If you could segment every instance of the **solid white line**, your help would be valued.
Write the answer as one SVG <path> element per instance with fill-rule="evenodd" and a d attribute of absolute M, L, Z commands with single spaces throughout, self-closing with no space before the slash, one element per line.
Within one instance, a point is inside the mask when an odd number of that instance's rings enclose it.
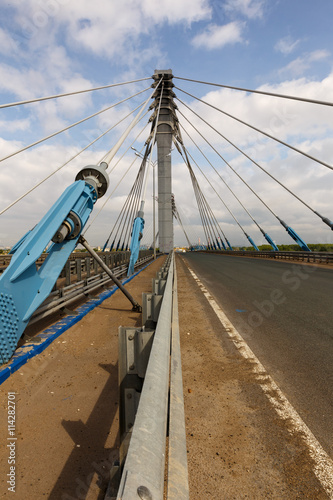
<path fill-rule="evenodd" d="M 281 419 L 288 420 L 289 433 L 297 432 L 307 447 L 310 455 L 314 463 L 313 471 L 329 498 L 333 500 L 333 462 L 304 422 L 269 374 L 250 348 L 202 283 L 193 271 L 187 266 L 191 274 L 224 327 L 235 346 L 243 357 L 251 362 L 258 383 Z"/>

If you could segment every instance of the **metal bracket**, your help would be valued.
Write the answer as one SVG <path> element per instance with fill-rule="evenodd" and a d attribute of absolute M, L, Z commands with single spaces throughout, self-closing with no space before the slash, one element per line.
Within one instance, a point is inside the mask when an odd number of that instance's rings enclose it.
<path fill-rule="evenodd" d="M 158 317 L 160 311 L 161 303 L 163 295 L 162 294 L 144 293 L 142 295 L 142 309 L 143 307 L 142 316 L 142 323 L 147 327 L 152 327 L 156 325 Z"/>
<path fill-rule="evenodd" d="M 143 328 L 127 327 L 119 327 L 119 378 L 120 402 L 119 406 L 120 418 L 120 438 L 121 442 L 120 449 L 120 463 L 122 464 L 126 456 L 132 430 L 139 401 L 148 362 L 153 339 L 154 331 Z"/>
<path fill-rule="evenodd" d="M 166 283 L 166 279 L 162 278 L 163 277 L 159 277 L 152 280 L 152 292 L 158 295 L 163 295 Z"/>

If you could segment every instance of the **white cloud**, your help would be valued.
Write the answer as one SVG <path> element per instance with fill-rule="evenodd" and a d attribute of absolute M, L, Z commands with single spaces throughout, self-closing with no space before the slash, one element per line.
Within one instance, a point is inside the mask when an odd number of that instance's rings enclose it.
<path fill-rule="evenodd" d="M 0 130 L 3 132 L 11 133 L 19 131 L 24 131 L 28 129 L 29 129 L 30 124 L 30 120 L 28 119 L 24 119 L 20 120 L 12 120 L 10 121 L 0 120 Z"/>
<path fill-rule="evenodd" d="M 237 13 L 235 14 L 240 14 L 250 19 L 261 18 L 263 17 L 264 10 L 265 4 L 265 0 L 227 0 L 224 7 L 226 11 L 230 14 Z"/>
<path fill-rule="evenodd" d="M 173 24 L 184 22 L 189 25 L 194 22 L 211 18 L 211 9 L 208 0 L 161 0 L 157 2 L 154 0 L 143 0 L 141 4 L 144 14 L 148 18 L 152 18 L 155 22 L 159 23 L 167 21 L 168 23 Z"/>
<path fill-rule="evenodd" d="M 10 35 L 10 34 L 1 28 L 0 29 L 0 53 L 5 55 L 7 56 L 12 53 L 16 52 L 17 48 L 17 45 L 13 38 Z"/>
<path fill-rule="evenodd" d="M 329 135 L 332 125 L 330 115 L 326 107 L 273 97 L 223 89 L 210 91 L 201 99 L 241 119 L 246 122 L 250 123 L 283 140 L 295 138 L 315 138 Z M 304 79 L 290 80 L 274 85 L 262 85 L 258 90 L 288 95 L 329 101 L 333 102 L 333 72 L 321 81 L 315 81 Z M 211 125 L 228 135 L 231 139 L 235 139 L 241 146 L 250 145 L 254 143 L 258 144 L 258 137 L 257 133 L 225 116 L 204 104 L 193 100 L 189 105 L 200 115 L 204 117 Z M 203 122 L 187 110 L 180 106 L 181 111 L 197 126 Z M 177 96 L 184 101 L 189 101 L 181 92 L 177 91 Z M 223 143 L 213 136 L 212 140 L 218 143 Z"/>
<path fill-rule="evenodd" d="M 152 74 L 152 61 L 164 65 L 165 57 L 154 34 L 159 25 L 180 23 L 187 26 L 196 21 L 210 18 L 211 12 L 208 0 L 163 1 L 158 3 L 148 0 L 141 2 L 126 0 L 122 2 L 111 0 L 107 2 L 103 0 L 72 2 L 65 0 L 49 0 L 45 2 L 38 0 L 28 0 L 22 4 L 21 0 L 12 0 L 10 8 L 14 15 L 11 21 L 11 28 L 15 34 L 15 42 L 7 32 L 0 30 L 0 49 L 8 55 L 13 48 L 18 48 L 14 65 L 0 63 L 0 90 L 15 95 L 12 101 L 61 93 L 67 90 L 83 89 L 99 85 L 103 73 L 96 74 L 91 68 L 91 79 L 83 77 L 81 63 L 92 54 L 125 68 L 132 68 L 133 77 L 137 77 L 137 68 L 149 68 L 147 74 Z M 83 114 L 92 104 L 90 93 L 62 99 L 31 108 L 35 124 L 39 118 L 39 124 L 45 133 L 61 128 Z M 80 57 L 76 60 L 71 57 L 74 50 Z M 141 36 L 145 36 L 145 45 L 142 44 Z M 92 79 L 100 80 L 96 84 Z"/>
<path fill-rule="evenodd" d="M 17 15 L 17 22 L 31 47 L 42 46 L 50 42 L 60 30 L 64 30 L 67 41 L 79 49 L 104 57 L 120 59 L 128 53 L 139 49 L 138 45 L 140 35 L 147 35 L 152 36 L 157 25 L 165 23 L 171 25 L 180 23 L 188 26 L 197 21 L 210 19 L 211 11 L 208 0 L 164 0 L 157 2 L 150 0 L 139 2 L 131 0 L 111 0 L 107 1 L 103 0 L 72 2 L 65 0 L 57 0 L 43 3 L 38 0 L 27 0 L 24 4 L 19 0 L 13 0 L 12 4 L 18 8 Z M 54 6 L 48 9 L 49 4 Z"/>
<path fill-rule="evenodd" d="M 229 44 L 233 44 L 242 42 L 242 31 L 244 27 L 244 23 L 236 22 L 232 22 L 228 24 L 220 26 L 212 24 L 208 25 L 204 31 L 193 38 L 192 43 L 196 48 L 202 47 L 208 49 L 215 49 L 223 47 Z"/>
<path fill-rule="evenodd" d="M 304 75 L 305 71 L 311 68 L 312 64 L 329 58 L 330 54 L 329 50 L 317 50 L 299 57 L 290 62 L 289 64 L 279 70 L 280 75 L 290 75 L 293 77 L 298 77 Z"/>
<path fill-rule="evenodd" d="M 294 51 L 295 49 L 299 44 L 301 40 L 300 39 L 296 40 L 293 40 L 291 36 L 288 36 L 281 39 L 276 43 L 275 48 L 276 51 L 280 52 L 285 55 L 288 55 Z"/>

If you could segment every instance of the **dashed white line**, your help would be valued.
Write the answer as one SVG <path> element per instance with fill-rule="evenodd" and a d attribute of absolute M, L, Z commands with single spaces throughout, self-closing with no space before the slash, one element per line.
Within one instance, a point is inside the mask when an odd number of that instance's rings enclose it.
<path fill-rule="evenodd" d="M 291 433 L 297 432 L 307 447 L 314 464 L 313 471 L 329 498 L 333 500 L 333 462 L 304 422 L 269 374 L 242 337 L 193 271 L 187 266 L 191 274 L 225 329 L 237 349 L 244 358 L 251 361 L 256 378 L 262 389 L 279 416 L 284 420 L 288 420 L 288 426 Z"/>

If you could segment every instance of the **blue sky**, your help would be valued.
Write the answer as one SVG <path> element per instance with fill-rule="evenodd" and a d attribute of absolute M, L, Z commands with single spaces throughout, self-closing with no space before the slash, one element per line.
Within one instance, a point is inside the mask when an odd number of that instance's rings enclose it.
<path fill-rule="evenodd" d="M 156 68 L 171 68 L 176 76 L 241 87 L 256 88 L 333 102 L 332 33 L 333 3 L 329 0 L 314 2 L 307 0 L 164 0 L 82 1 L 60 0 L 13 0 L 9 3 L 0 0 L 0 102 L 5 103 L 151 76 Z M 332 108 L 293 102 L 175 80 L 176 85 L 310 153 L 328 163 L 333 164 Z M 211 109 L 176 91 L 177 95 L 217 128 L 323 215 L 333 219 L 332 206 L 333 172 L 282 147 L 231 121 Z M 0 110 L 0 154 L 1 158 L 100 109 L 150 86 L 149 82 L 36 104 Z M 10 159 L 0 162 L 0 211 L 71 157 L 95 137 L 143 101 L 147 93 L 91 121 Z M 241 157 L 220 138 L 178 103 L 179 107 L 262 196 L 278 215 L 291 225 L 308 242 L 333 242 L 332 231 L 308 210 Z M 90 149 L 1 216 L 0 231 L 0 246 L 12 245 L 37 222 L 85 164 L 98 162 L 119 136 L 118 130 Z M 274 218 L 209 149 L 202 139 L 192 131 L 198 143 L 258 221 L 277 243 L 293 243 Z M 173 155 L 173 185 L 176 201 L 192 239 L 204 239 L 188 175 L 180 157 Z M 86 237 L 95 245 L 102 245 L 133 181 L 134 173 L 126 178 L 89 230 Z M 245 229 L 259 245 L 264 243 L 261 233 L 195 150 L 187 145 Z M 198 179 L 224 231 L 234 245 L 246 245 L 246 240 L 207 182 L 198 174 Z M 112 174 L 111 184 L 115 185 L 133 159 L 132 153 L 126 155 Z M 151 236 L 151 204 L 147 202 L 147 242 Z M 183 244 L 185 240 L 180 228 L 175 226 L 175 244 Z M 147 135 L 143 134 L 143 140 L 135 145 L 140 150 Z"/>

